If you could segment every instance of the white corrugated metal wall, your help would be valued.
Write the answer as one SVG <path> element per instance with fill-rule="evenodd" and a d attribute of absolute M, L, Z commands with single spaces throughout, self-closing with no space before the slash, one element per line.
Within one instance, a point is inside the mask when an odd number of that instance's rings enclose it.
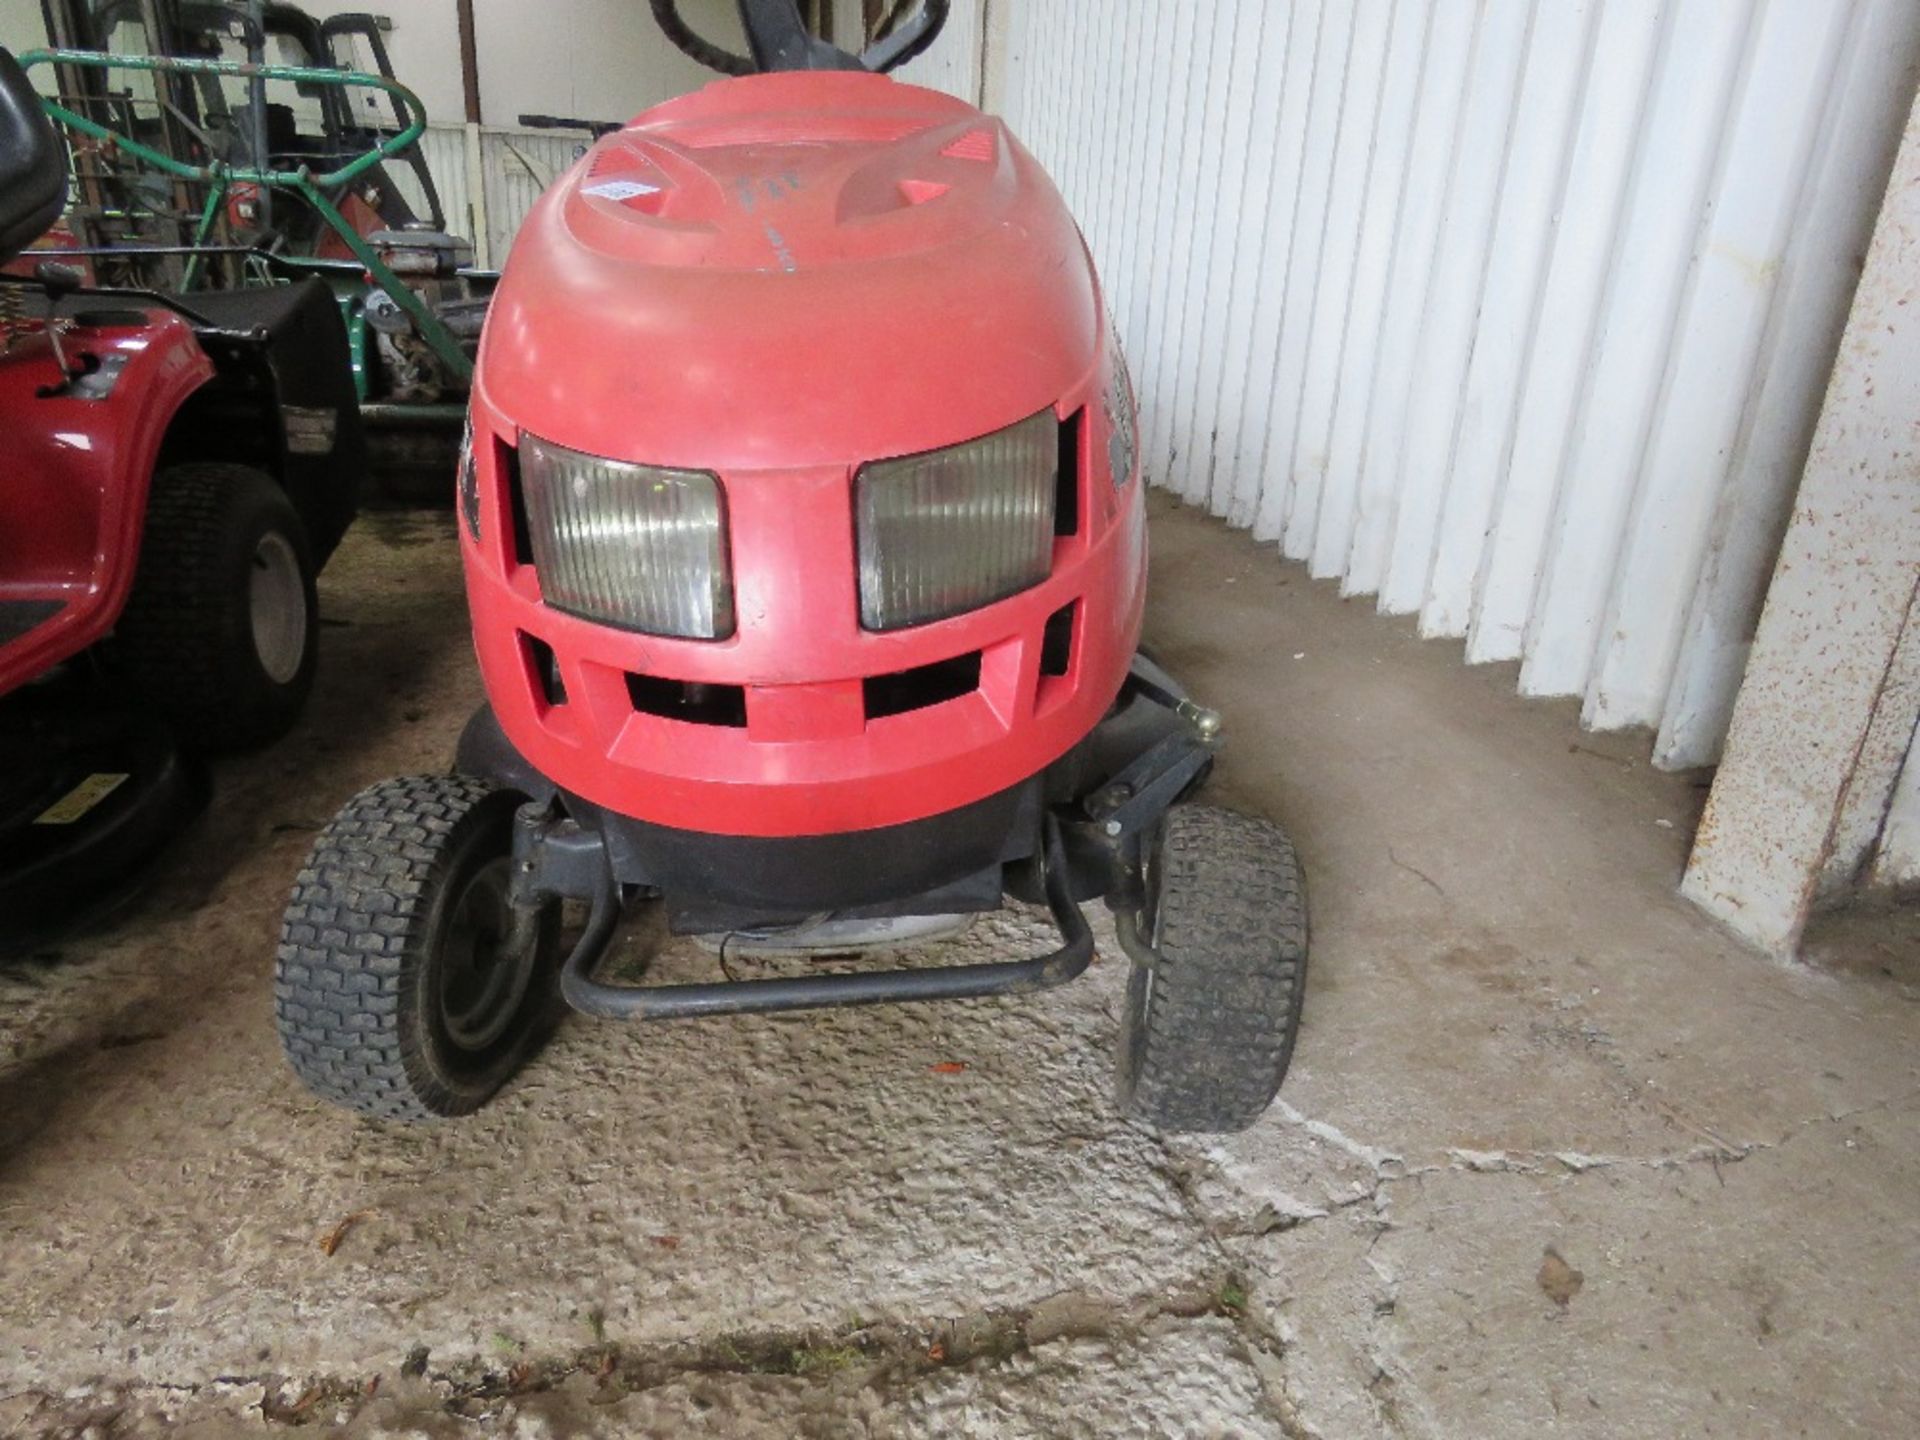
<path fill-rule="evenodd" d="M 474 217 L 466 168 L 464 127 L 458 124 L 430 124 L 421 142 L 423 155 L 432 174 L 441 200 L 447 227 L 450 232 L 470 239 L 475 237 Z M 405 166 L 395 166 L 390 168 L 410 204 L 419 210 L 422 202 L 412 186 Z"/>
<path fill-rule="evenodd" d="M 977 104 L 980 99 L 984 45 L 984 0 L 952 0 L 947 24 L 929 50 L 892 73 L 899 79 L 945 92 Z"/>
<path fill-rule="evenodd" d="M 1875 883 L 1889 888 L 1920 886 L 1920 736 L 1910 745 L 1880 839 L 1873 877 Z"/>
<path fill-rule="evenodd" d="M 502 265 L 519 225 L 543 191 L 578 159 L 591 144 L 591 136 L 578 132 L 480 128 L 481 169 L 486 189 L 486 212 L 493 262 Z"/>
<path fill-rule="evenodd" d="M 457 124 L 433 124 L 422 139 L 423 152 L 435 182 L 450 231 L 474 240 L 480 264 L 502 265 L 519 225 L 540 193 L 584 153 L 591 139 L 583 132 L 478 126 L 470 145 L 468 127 Z M 393 167 L 396 180 L 411 192 L 412 187 L 405 167 Z M 419 207 L 419 196 L 409 192 L 409 201 Z"/>
<path fill-rule="evenodd" d="M 1151 476 L 1395 613 L 1417 613 L 1424 635 L 1464 637 L 1470 661 L 1518 660 L 1523 693 L 1582 696 L 1592 726 L 1657 725 L 1656 760 L 1676 767 L 1715 759 L 1874 216 L 1915 83 L 1920 7 L 1911 0 L 1072 0 L 1017 0 L 1008 18 L 1003 94 L 1009 121 L 1060 184 L 1096 255 L 1139 390 Z"/>
<path fill-rule="evenodd" d="M 1920 725 L 1920 362 L 1920 309 L 1911 304 L 1920 270 L 1920 105 L 1913 107 L 1864 263 L 1708 801 L 1696 832 L 1681 891 L 1746 939 L 1781 957 L 1794 956 L 1813 911 L 1875 884 L 1894 887 L 1920 882 L 1920 762 L 1914 741 Z"/>

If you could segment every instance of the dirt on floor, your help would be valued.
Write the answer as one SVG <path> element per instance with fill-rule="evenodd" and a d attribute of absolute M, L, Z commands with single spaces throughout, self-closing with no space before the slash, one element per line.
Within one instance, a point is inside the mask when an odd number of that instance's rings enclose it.
<path fill-rule="evenodd" d="M 0 971 L 0 1433 L 119 1436 L 177 1427 L 216 1436 L 311 1424 L 359 1435 L 1088 1436 L 1896 1435 L 1918 1433 L 1920 994 L 1903 914 L 1841 926 L 1797 968 L 1743 951 L 1674 895 L 1704 779 L 1651 771 L 1645 736 L 1580 733 L 1574 706 L 1518 700 L 1510 667 L 1476 668 L 1212 520 L 1156 500 L 1150 642 L 1228 725 L 1212 797 L 1287 822 L 1308 866 L 1316 938 L 1303 1036 L 1282 1101 L 1244 1136 L 1169 1140 L 1119 1120 L 1109 1098 L 1124 966 L 1100 917 L 1101 960 L 1073 986 L 1028 999 L 632 1026 L 575 1019 L 500 1100 L 472 1119 L 425 1128 L 366 1122 L 312 1101 L 280 1061 L 270 1015 L 271 951 L 288 884 L 316 830 L 359 787 L 399 772 L 441 770 L 479 697 L 449 516 L 376 513 L 361 520 L 322 582 L 323 670 L 310 712 L 285 744 L 220 766 L 215 803 L 106 929 Z M 1034 914 L 984 917 L 939 954 L 1005 957 L 1046 943 Z M 671 975 L 711 974 L 711 957 L 675 943 L 656 962 Z"/>

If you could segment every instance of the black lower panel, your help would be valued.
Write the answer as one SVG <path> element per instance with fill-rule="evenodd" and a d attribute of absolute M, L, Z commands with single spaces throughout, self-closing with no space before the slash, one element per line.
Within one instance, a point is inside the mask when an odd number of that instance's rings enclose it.
<path fill-rule="evenodd" d="M 557 799 L 571 817 L 603 836 L 615 880 L 661 890 L 678 929 L 738 928 L 753 924 L 788 924 L 824 912 L 871 915 L 957 912 L 993 909 L 1000 903 L 1002 869 L 1035 853 L 1041 833 L 1043 786 L 1039 776 L 967 806 L 906 824 L 836 834 L 771 838 L 714 834 L 652 824 L 608 811 L 559 790 L 524 760 L 503 734 L 490 709 L 483 707 L 469 723 L 459 745 L 456 767 L 543 800 Z"/>
<path fill-rule="evenodd" d="M 61 612 L 66 604 L 58 600 L 0 600 L 0 645 L 10 644 Z"/>
<path fill-rule="evenodd" d="M 1187 725 L 1168 700 L 1159 701 L 1131 682 L 1102 721 L 1076 746 L 1039 775 L 972 804 L 903 825 L 826 835 L 769 838 L 725 835 L 654 825 L 607 811 L 560 790 L 511 745 L 486 705 L 471 718 L 458 745 L 456 768 L 560 807 L 583 828 L 601 837 L 615 881 L 662 891 L 674 929 L 699 931 L 798 923 L 827 912 L 846 917 L 957 913 L 997 908 L 1006 892 L 1035 903 L 1043 899 L 1028 861 L 1040 850 L 1043 823 L 1049 810 L 1071 816 L 1085 800 Z M 1113 881 L 1112 848 L 1095 842 L 1082 826 L 1067 826 L 1062 838 L 1063 881 L 1077 901 L 1108 893 Z M 1156 669 L 1162 689 L 1174 684 Z"/>

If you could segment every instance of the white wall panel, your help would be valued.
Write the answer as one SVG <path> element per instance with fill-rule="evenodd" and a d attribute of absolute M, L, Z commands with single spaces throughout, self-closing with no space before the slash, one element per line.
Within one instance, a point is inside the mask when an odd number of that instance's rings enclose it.
<path fill-rule="evenodd" d="M 1586 65 L 1582 101 L 1548 250 L 1543 288 L 1529 328 L 1535 342 L 1523 383 L 1506 462 L 1492 477 L 1496 505 L 1480 556 L 1466 656 L 1473 662 L 1520 660 L 1540 583 L 1552 521 L 1564 474 L 1567 444 L 1582 399 L 1602 316 L 1602 297 L 1615 249 L 1648 86 L 1664 32 L 1664 14 L 1657 6 L 1605 0 Z"/>
<path fill-rule="evenodd" d="M 440 198 L 446 225 L 451 233 L 470 239 L 475 238 L 476 228 L 465 158 L 464 128 L 457 124 L 430 124 L 421 142 L 423 154 Z M 408 172 L 405 166 L 395 166 L 392 172 L 404 190 L 408 188 Z M 409 201 L 417 205 L 416 198 L 410 194 Z"/>
<path fill-rule="evenodd" d="M 1145 291 L 1148 302 L 1142 326 L 1148 352 L 1166 357 L 1165 365 L 1134 375 L 1135 386 L 1151 400 L 1142 407 L 1140 434 L 1144 464 L 1160 475 L 1170 474 L 1169 455 L 1173 440 L 1171 419 L 1178 380 L 1178 327 L 1183 306 L 1182 292 L 1188 276 L 1192 232 L 1197 218 L 1198 171 L 1209 67 L 1207 41 L 1193 6 L 1179 6 L 1167 69 L 1162 82 L 1181 113 L 1193 116 L 1196 123 L 1168 128 L 1160 166 L 1148 184 L 1163 192 L 1166 176 L 1178 176 L 1188 204 L 1153 204 L 1154 242 L 1147 258 L 1151 277 Z M 1081 178 L 1076 167 L 1069 166 L 1069 184 Z M 1084 182 L 1067 193 L 1086 193 Z"/>
<path fill-rule="evenodd" d="M 583 154 L 590 143 L 589 137 L 576 133 L 485 128 L 481 132 L 482 171 L 486 188 L 490 252 L 494 265 L 504 264 L 518 227 L 542 192 Z"/>
<path fill-rule="evenodd" d="M 1584 692 L 1611 583 L 1622 558 L 1623 533 L 1655 413 L 1665 402 L 1691 406 L 1692 396 L 1665 401 L 1665 383 L 1696 236 L 1755 6 L 1723 0 L 1693 0 L 1675 6 L 1641 122 L 1641 140 L 1607 284 L 1600 298 L 1598 338 L 1581 408 L 1567 438 L 1570 448 L 1545 562 L 1547 577 L 1536 598 L 1520 680 L 1523 694 L 1568 695 Z"/>
<path fill-rule="evenodd" d="M 1834 226 L 1830 243 L 1788 242 L 1726 482 L 1718 494 L 1701 577 L 1694 592 L 1654 754 L 1658 763 L 1678 767 L 1711 761 L 1725 733 L 1761 606 L 1824 394 L 1829 360 L 1837 346 L 1886 180 L 1881 126 L 1858 119 L 1896 111 L 1912 93 L 1913 25 L 1905 0 L 1878 0 L 1852 10 L 1849 33 L 1832 82 L 1807 184 L 1799 200 L 1800 224 Z"/>
<path fill-rule="evenodd" d="M 1215 222 L 1215 229 L 1228 235 L 1232 253 L 1222 299 L 1214 303 L 1223 319 L 1217 370 L 1207 370 L 1205 419 L 1193 433 L 1207 437 L 1209 454 L 1204 466 L 1195 453 L 1178 478 L 1191 484 L 1193 498 L 1223 514 L 1231 507 L 1241 423 L 1248 413 L 1245 397 L 1258 300 L 1268 275 L 1265 259 L 1269 234 L 1284 222 L 1274 214 L 1277 207 L 1254 201 L 1270 192 L 1279 153 L 1280 104 L 1295 15 L 1291 7 L 1255 6 L 1260 14 L 1252 85 L 1244 104 L 1249 113 L 1244 182 L 1222 210 L 1236 218 L 1230 223 Z M 1137 251 L 1133 245 L 1120 253 L 1119 274 L 1108 284 L 1123 339 L 1138 334 L 1128 323 L 1132 298 L 1126 276 L 1131 274 Z M 1149 134 L 1163 128 L 1153 106 L 1142 103 L 1145 79 L 1129 89 L 1128 106 Z M 1152 208 L 1143 198 L 1152 180 L 1143 174 L 1133 186 L 1135 234 Z M 1104 265 L 1106 252 L 1095 248 Z"/>
<path fill-rule="evenodd" d="M 431 124 L 421 143 L 451 231 L 474 241 L 479 262 L 497 267 L 504 262 L 518 228 L 540 193 L 584 153 L 590 141 L 585 133 L 488 126 L 478 127 L 478 170 L 471 164 L 466 126 Z M 484 212 L 486 226 L 483 246 L 479 220 Z M 475 203 L 484 197 L 484 210 Z"/>
<path fill-rule="evenodd" d="M 1331 1 L 1322 5 L 1314 61 L 1314 81 L 1307 109 L 1306 155 L 1295 200 L 1285 274 L 1285 299 L 1275 340 L 1272 391 L 1277 402 L 1267 407 L 1259 457 L 1262 474 L 1269 463 L 1284 469 L 1292 457 L 1322 263 L 1325 258 L 1329 205 L 1334 185 L 1342 115 L 1350 79 L 1356 6 Z M 1295 487 L 1262 487 L 1254 513 L 1253 530 L 1261 539 L 1281 538 Z"/>
<path fill-rule="evenodd" d="M 1784 255 L 1799 206 L 1840 47 L 1852 16 L 1842 6 L 1775 4 L 1757 14 L 1706 211 L 1693 246 L 1692 266 L 1667 367 L 1666 387 L 1639 475 L 1585 705 L 1588 723 L 1603 727 L 1659 716 L 1673 675 L 1686 615 L 1674 602 L 1695 590 L 1719 485 L 1701 483 L 1701 476 L 1723 477 L 1745 407 Z"/>
<path fill-rule="evenodd" d="M 1307 168 L 1308 135 L 1314 94 L 1340 82 L 1333 64 L 1320 65 L 1320 43 L 1326 3 L 1317 0 L 1284 6 L 1288 13 L 1283 60 L 1278 60 L 1279 104 L 1275 144 L 1264 190 L 1251 191 L 1245 210 L 1264 209 L 1260 249 L 1255 255 L 1248 354 L 1231 410 L 1223 417 L 1234 438 L 1224 455 L 1228 499 L 1222 511 L 1234 525 L 1253 525 L 1260 500 L 1267 414 L 1272 400 L 1280 334 L 1284 328 L 1288 285 Z M 1135 384 L 1145 395 L 1141 374 L 1151 378 L 1158 362 L 1150 337 L 1145 337 L 1147 348 L 1135 370 Z M 1177 173 L 1158 176 L 1160 195 L 1177 195 L 1183 187 Z M 1248 221 L 1253 217 L 1236 211 L 1235 220 Z M 1122 338 L 1131 347 L 1137 343 L 1131 335 Z M 1207 7 L 1179 7 L 1196 12 Z"/>
<path fill-rule="evenodd" d="M 1315 287 L 1302 360 L 1301 398 L 1293 426 L 1290 455 L 1296 481 L 1282 532 L 1283 551 L 1297 558 L 1309 558 L 1312 553 L 1338 395 L 1337 387 L 1349 319 L 1361 221 L 1371 171 L 1385 62 L 1397 10 L 1404 9 L 1390 0 L 1375 0 L 1354 11 L 1322 235 L 1320 277 Z"/>
<path fill-rule="evenodd" d="M 1125 0 L 1020 0 L 1009 21 L 1005 95 L 1012 125 L 1055 177 L 1087 233 L 1133 368 L 1151 476 L 1393 612 L 1418 612 L 1424 635 L 1465 637 L 1470 661 L 1519 660 L 1525 693 L 1581 696 L 1592 726 L 1660 725 L 1660 763 L 1697 764 L 1716 756 L 1868 235 L 1914 89 L 1920 7 L 1906 0 L 1212 0 L 1166 7 Z"/>
<path fill-rule="evenodd" d="M 1384 578 L 1404 454 L 1407 420 L 1418 387 L 1430 385 L 1434 377 L 1418 376 L 1415 368 L 1441 226 L 1446 212 L 1446 181 L 1450 174 L 1479 15 L 1477 4 L 1427 0 L 1435 8 L 1427 39 L 1391 259 L 1382 326 L 1373 364 L 1363 462 L 1357 479 L 1355 521 L 1342 587 L 1345 594 L 1377 592 Z M 1280 484 L 1284 471 L 1253 477 L 1257 485 Z"/>
<path fill-rule="evenodd" d="M 979 103 L 981 90 L 984 27 L 984 0 L 952 0 L 948 21 L 930 48 L 893 72 L 897 79 L 942 91 L 975 104 Z"/>
<path fill-rule="evenodd" d="M 1179 474 L 1183 492 L 1191 497 L 1193 485 L 1205 483 L 1205 469 L 1188 470 L 1177 465 L 1180 452 L 1192 446 L 1199 433 L 1194 424 L 1205 343 L 1210 328 L 1217 331 L 1221 310 L 1208 305 L 1212 286 L 1226 284 L 1231 266 L 1230 230 L 1210 222 L 1228 197 L 1244 194 L 1245 134 L 1251 111 L 1242 98 L 1251 78 L 1251 54 L 1236 55 L 1236 42 L 1244 38 L 1249 17 L 1257 18 L 1259 0 L 1224 0 L 1203 61 L 1207 75 L 1206 103 L 1200 135 L 1217 137 L 1219 143 L 1200 144 L 1197 190 L 1184 258 L 1184 283 L 1174 303 L 1178 334 L 1173 393 L 1165 411 L 1169 472 Z M 1196 50 L 1196 67 L 1203 62 Z"/>
<path fill-rule="evenodd" d="M 1530 0 L 1484 0 L 1470 51 L 1466 92 L 1453 145 L 1444 212 L 1414 364 L 1416 382 L 1410 394 L 1385 570 L 1381 580 L 1381 609 L 1395 613 L 1418 611 L 1426 593 L 1438 520 L 1459 427 L 1464 384 L 1427 384 L 1427 377 L 1463 377 L 1472 357 L 1476 318 L 1485 295 L 1491 241 L 1515 116 L 1514 102 L 1535 10 Z"/>
<path fill-rule="evenodd" d="M 1574 126 L 1584 91 L 1600 7 L 1599 0 L 1571 0 L 1544 8 L 1534 17 L 1515 114 L 1529 119 L 1513 131 L 1490 242 L 1490 256 L 1460 402 L 1460 413 L 1432 547 L 1431 570 L 1420 612 L 1421 634 L 1454 637 L 1468 632 L 1482 556 L 1497 506 L 1499 479 L 1506 474 L 1522 387 L 1535 362 L 1536 325 L 1553 228 L 1564 204 Z"/>
<path fill-rule="evenodd" d="M 1194 503 L 1207 504 L 1218 470 L 1216 441 L 1226 408 L 1222 393 L 1230 378 L 1243 382 L 1253 320 L 1246 297 L 1257 277 L 1255 257 L 1265 235 L 1249 213 L 1245 225 L 1215 223 L 1205 260 L 1206 286 L 1200 319 L 1199 359 L 1193 374 L 1192 410 L 1184 428 L 1206 463 L 1180 467 L 1178 477 L 1184 495 Z M 1287 15 L 1258 0 L 1240 0 L 1234 18 L 1228 113 L 1220 147 L 1223 166 L 1219 211 L 1246 214 L 1248 195 L 1266 184 L 1274 153 L 1274 122 L 1279 92 L 1278 80 L 1264 73 L 1270 56 L 1282 53 Z M 1132 109 L 1130 92 L 1122 101 Z"/>
<path fill-rule="evenodd" d="M 1334 408 L 1310 565 L 1313 576 L 1326 578 L 1344 575 L 1356 528 L 1358 493 L 1367 458 L 1368 431 L 1382 330 L 1432 21 L 1434 8 L 1423 0 L 1396 0 L 1377 108 L 1369 143 L 1369 162 L 1346 308 L 1345 336 L 1334 384 Z"/>

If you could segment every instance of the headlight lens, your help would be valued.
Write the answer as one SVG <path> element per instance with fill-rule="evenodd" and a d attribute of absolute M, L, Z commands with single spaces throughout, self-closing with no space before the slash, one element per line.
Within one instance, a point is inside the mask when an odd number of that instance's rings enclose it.
<path fill-rule="evenodd" d="M 1110 379 L 1104 400 L 1111 478 L 1116 487 L 1123 486 L 1131 477 L 1137 456 L 1136 415 L 1126 361 L 1117 336 L 1110 326 Z"/>
<path fill-rule="evenodd" d="M 477 468 L 474 453 L 473 423 L 470 412 L 465 421 L 459 452 L 457 478 L 457 490 L 459 507 L 471 538 L 478 541 L 480 534 L 479 498 Z"/>
<path fill-rule="evenodd" d="M 893 630 L 961 613 L 1012 595 L 1044 579 L 1050 570 L 1060 449 L 1058 421 L 1050 409 L 1006 429 L 957 447 L 864 465 L 855 480 L 861 622 L 868 630 Z"/>
<path fill-rule="evenodd" d="M 554 607 L 595 621 L 662 636 L 719 640 L 733 633 L 734 619 L 723 497 L 717 477 L 709 473 L 619 462 L 575 451 L 524 433 L 518 452 L 533 554 L 543 599 Z"/>

